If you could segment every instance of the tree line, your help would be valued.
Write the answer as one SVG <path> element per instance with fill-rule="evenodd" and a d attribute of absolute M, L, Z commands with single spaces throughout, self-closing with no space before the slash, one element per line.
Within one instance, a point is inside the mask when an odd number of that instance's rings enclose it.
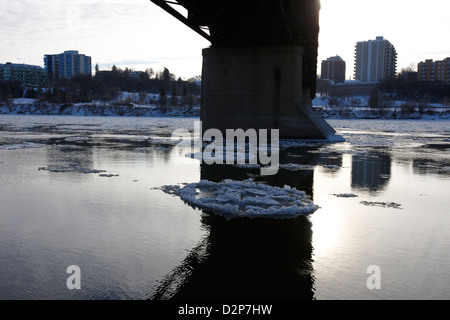
<path fill-rule="evenodd" d="M 427 104 L 431 103 L 442 104 L 446 104 L 450 99 L 450 85 L 437 81 L 405 80 L 400 76 L 396 78 L 380 81 L 374 85 L 372 90 L 369 95 L 369 107 L 389 107 L 393 100 L 403 101 L 410 104 Z M 317 79 L 317 92 L 323 97 L 329 98 L 330 107 L 344 101 L 353 106 L 358 106 L 359 99 L 352 94 L 348 94 L 346 90 L 342 90 L 342 86 L 333 84 L 326 80 Z"/>
<path fill-rule="evenodd" d="M 158 96 L 158 101 L 153 101 L 163 107 L 175 106 L 182 104 L 193 104 L 201 89 L 200 82 L 200 77 L 195 77 L 188 80 L 177 79 L 167 68 L 156 72 L 151 68 L 144 71 L 135 71 L 129 68 L 121 69 L 115 66 L 107 71 L 100 71 L 97 64 L 95 68 L 96 71 L 94 76 L 88 75 L 77 75 L 70 78 L 62 78 L 37 86 L 30 87 L 18 82 L 0 82 L 0 102 L 7 102 L 14 98 L 34 98 L 40 101 L 46 101 L 52 103 L 77 103 L 82 102 L 87 103 L 96 100 L 108 101 L 117 99 L 120 92 L 133 92 L 137 94 L 141 102 L 145 102 L 145 97 L 149 94 L 154 94 Z"/>

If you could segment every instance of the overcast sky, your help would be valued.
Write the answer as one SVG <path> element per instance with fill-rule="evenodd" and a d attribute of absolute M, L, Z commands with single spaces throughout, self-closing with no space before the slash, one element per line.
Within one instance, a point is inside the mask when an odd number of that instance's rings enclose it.
<path fill-rule="evenodd" d="M 185 79 L 201 74 L 201 49 L 210 45 L 207 41 L 148 0 L 0 0 L 0 63 L 8 62 L 33 64 L 43 66 L 43 55 L 60 53 L 66 50 L 76 50 L 92 57 L 93 67 L 97 62 L 101 69 L 110 69 L 113 64 L 123 68 L 127 66 L 136 70 L 144 70 L 149 67 L 159 70 L 166 66 L 174 74 Z M 426 59 L 440 60 L 450 56 L 450 20 L 448 16 L 450 0 L 430 0 L 426 1 L 408 0 L 322 0 L 320 19 L 321 30 L 319 36 L 319 62 L 331 56 L 339 55 L 347 62 L 347 79 L 353 75 L 354 47 L 357 41 L 370 40 L 382 35 L 394 45 L 398 53 L 398 70 Z"/>

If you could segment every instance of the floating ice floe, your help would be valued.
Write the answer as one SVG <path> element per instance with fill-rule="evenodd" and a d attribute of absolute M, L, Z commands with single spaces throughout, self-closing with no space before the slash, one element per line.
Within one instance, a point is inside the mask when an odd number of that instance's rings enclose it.
<path fill-rule="evenodd" d="M 57 166 L 39 167 L 38 170 L 43 170 L 53 172 L 74 172 L 87 173 L 85 174 L 92 173 L 99 173 L 106 172 L 106 170 L 90 169 L 74 165 L 76 166 Z"/>
<path fill-rule="evenodd" d="M 24 142 L 20 144 L 16 144 L 2 145 L 1 144 L 0 149 L 7 150 L 23 149 L 28 148 L 39 148 L 44 146 L 43 144 L 39 144 L 30 142 Z"/>
<path fill-rule="evenodd" d="M 400 204 L 393 202 L 376 202 L 366 201 L 362 201 L 359 203 L 368 206 L 377 206 L 385 208 L 387 208 L 402 209 Z"/>
<path fill-rule="evenodd" d="M 286 186 L 284 188 L 269 186 L 261 183 L 257 183 L 250 179 L 243 181 L 225 180 L 219 183 L 203 180 L 197 183 L 191 183 L 182 187 L 178 186 L 165 186 L 160 189 L 169 194 L 177 195 L 188 204 L 196 208 L 206 210 L 216 214 L 224 216 L 228 218 L 243 217 L 249 217 L 253 218 L 257 217 L 276 218 L 294 218 L 300 215 L 308 215 L 316 211 L 319 207 L 311 202 L 310 198 L 305 192 Z"/>
<path fill-rule="evenodd" d="M 101 173 L 100 172 L 99 177 L 117 177 L 120 175 L 118 174 L 111 174 Z"/>
<path fill-rule="evenodd" d="M 358 197 L 358 195 L 351 193 L 342 193 L 338 194 L 331 194 L 334 196 L 338 197 L 347 198 Z"/>

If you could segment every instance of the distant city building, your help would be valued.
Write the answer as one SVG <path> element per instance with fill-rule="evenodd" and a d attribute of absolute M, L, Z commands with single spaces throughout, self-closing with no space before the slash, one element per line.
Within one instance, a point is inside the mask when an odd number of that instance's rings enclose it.
<path fill-rule="evenodd" d="M 355 80 L 363 82 L 376 82 L 387 79 L 392 79 L 396 77 L 397 57 L 397 53 L 393 45 L 382 37 L 376 37 L 376 39 L 367 41 L 357 42 L 355 49 Z"/>
<path fill-rule="evenodd" d="M 418 79 L 422 81 L 441 81 L 447 84 L 450 84 L 450 57 L 440 61 L 434 61 L 430 59 L 423 61 L 418 64 Z"/>
<path fill-rule="evenodd" d="M 60 78 L 67 78 L 69 79 L 73 76 L 83 74 L 88 75 L 92 75 L 91 57 L 83 54 L 79 54 L 78 51 L 73 50 L 71 51 L 64 51 L 64 53 L 58 54 L 46 54 L 44 57 L 44 61 L 45 69 L 47 73 L 50 80 L 54 80 Z"/>
<path fill-rule="evenodd" d="M 336 83 L 344 83 L 345 81 L 346 64 L 344 60 L 339 56 L 334 56 L 322 61 L 321 66 L 321 78 L 330 80 Z"/>
<path fill-rule="evenodd" d="M 46 81 L 47 77 L 45 70 L 39 66 L 24 64 L 16 64 L 9 62 L 5 64 L 0 64 L 0 80 L 5 81 L 16 81 L 24 83 L 38 84 Z"/>

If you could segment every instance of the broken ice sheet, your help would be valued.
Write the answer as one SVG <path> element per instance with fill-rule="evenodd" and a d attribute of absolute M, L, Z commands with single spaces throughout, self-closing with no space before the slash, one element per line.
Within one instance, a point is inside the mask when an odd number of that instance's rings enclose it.
<path fill-rule="evenodd" d="M 160 189 L 167 193 L 178 196 L 183 200 L 194 208 L 201 209 L 229 218 L 242 217 L 249 217 L 253 218 L 257 217 L 276 218 L 294 218 L 300 215 L 308 215 L 316 211 L 319 207 L 313 203 L 310 198 L 305 192 L 286 186 L 283 188 L 270 186 L 262 183 L 257 183 L 250 179 L 243 181 L 236 181 L 228 179 L 217 183 L 206 180 L 203 180 L 197 183 L 190 183 L 182 187 L 178 186 L 164 186 Z"/>
<path fill-rule="evenodd" d="M 359 203 L 368 206 L 377 206 L 385 208 L 387 208 L 402 209 L 400 204 L 393 202 L 378 202 L 366 201 L 362 201 Z"/>

